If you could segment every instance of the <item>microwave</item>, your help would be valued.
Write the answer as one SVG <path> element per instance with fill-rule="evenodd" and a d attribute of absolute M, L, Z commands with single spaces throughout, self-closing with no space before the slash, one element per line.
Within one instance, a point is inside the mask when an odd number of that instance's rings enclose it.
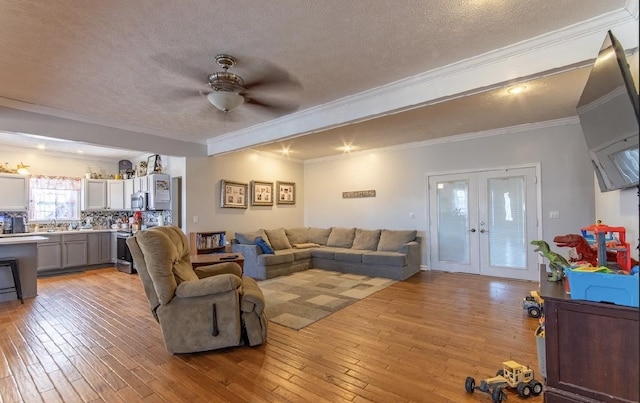
<path fill-rule="evenodd" d="M 148 200 L 148 193 L 146 192 L 136 192 L 131 195 L 131 209 L 134 210 L 147 210 Z"/>

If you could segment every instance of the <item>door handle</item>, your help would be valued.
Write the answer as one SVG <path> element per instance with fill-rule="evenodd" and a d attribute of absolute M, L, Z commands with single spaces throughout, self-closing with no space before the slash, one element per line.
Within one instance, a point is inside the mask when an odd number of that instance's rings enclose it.
<path fill-rule="evenodd" d="M 468 231 L 474 233 L 477 231 L 475 230 L 477 229 L 473 228 Z"/>
<path fill-rule="evenodd" d="M 481 228 L 480 233 L 486 233 L 484 232 L 488 233 L 490 231 L 483 229 L 482 230 Z"/>

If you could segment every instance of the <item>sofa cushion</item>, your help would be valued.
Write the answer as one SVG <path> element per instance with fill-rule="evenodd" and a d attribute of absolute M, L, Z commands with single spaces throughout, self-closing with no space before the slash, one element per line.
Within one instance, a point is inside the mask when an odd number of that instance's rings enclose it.
<path fill-rule="evenodd" d="M 355 235 L 355 228 L 345 228 L 333 227 L 326 244 L 329 247 L 335 247 L 350 248 L 352 247 Z"/>
<path fill-rule="evenodd" d="M 257 236 L 259 237 L 256 237 L 255 244 L 261 249 L 262 253 L 267 254 L 274 254 L 274 250 L 261 236 Z"/>
<path fill-rule="evenodd" d="M 320 228 L 308 228 L 308 242 L 315 243 L 322 245 L 326 245 L 329 236 L 332 231 L 331 227 L 326 229 Z"/>
<path fill-rule="evenodd" d="M 381 265 L 397 266 L 401 267 L 407 265 L 407 257 L 405 254 L 393 252 L 382 252 L 378 251 L 376 252 L 365 252 L 362 256 L 362 261 L 364 264 Z"/>
<path fill-rule="evenodd" d="M 257 256 L 257 260 L 260 265 L 266 266 L 285 263 L 292 263 L 294 260 L 294 256 L 291 252 L 286 254 L 264 254 Z"/>
<path fill-rule="evenodd" d="M 301 249 L 292 249 L 294 257 L 294 261 L 309 259 L 311 258 L 311 250 L 307 249 L 299 250 Z"/>
<path fill-rule="evenodd" d="M 378 244 L 377 251 L 384 251 L 395 252 L 400 250 L 403 245 L 415 239 L 417 234 L 417 230 L 387 230 L 385 229 L 381 231 L 380 240 Z"/>
<path fill-rule="evenodd" d="M 352 247 L 353 249 L 366 250 L 376 250 L 380 239 L 381 230 L 370 230 L 356 229 L 355 236 Z"/>
<path fill-rule="evenodd" d="M 292 247 L 288 239 L 284 228 L 278 228 L 280 229 L 269 230 L 265 230 L 269 240 L 270 244 L 274 250 L 290 249 Z"/>
<path fill-rule="evenodd" d="M 356 263 L 361 263 L 362 261 L 363 250 L 345 249 L 346 250 L 336 251 L 334 256 L 335 261 L 340 261 Z"/>
<path fill-rule="evenodd" d="M 262 237 L 265 242 L 270 245 L 270 241 L 263 229 L 261 229 L 253 232 L 238 233 L 237 231 L 235 234 L 235 239 L 241 244 L 247 244 L 251 245 L 255 244 L 256 237 Z"/>
<path fill-rule="evenodd" d="M 316 243 L 313 243 L 309 242 L 307 243 L 298 243 L 292 244 L 293 247 L 299 249 L 306 249 L 310 248 L 319 247 L 320 245 Z"/>
<path fill-rule="evenodd" d="M 304 227 L 300 227 L 302 228 L 297 228 L 285 229 L 286 235 L 291 245 L 298 244 L 309 243 L 308 232 L 308 228 Z"/>
<path fill-rule="evenodd" d="M 321 258 L 333 260 L 335 257 L 336 248 L 318 248 L 316 249 L 312 249 L 311 252 L 311 256 L 315 258 Z"/>

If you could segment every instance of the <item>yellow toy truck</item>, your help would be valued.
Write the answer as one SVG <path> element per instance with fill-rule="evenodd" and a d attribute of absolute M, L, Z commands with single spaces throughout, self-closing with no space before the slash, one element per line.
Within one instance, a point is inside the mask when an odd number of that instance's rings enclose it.
<path fill-rule="evenodd" d="M 526 366 L 522 365 L 514 361 L 506 361 L 502 363 L 502 369 L 498 370 L 496 376 L 492 378 L 483 379 L 477 388 L 474 377 L 467 377 L 465 381 L 465 391 L 472 394 L 476 389 L 491 395 L 493 403 L 500 403 L 507 398 L 504 388 L 511 388 L 515 389 L 520 397 L 526 398 L 539 395 L 543 389 L 542 383 L 534 379 L 534 370 Z"/>
<path fill-rule="evenodd" d="M 523 308 L 527 313 L 529 317 L 536 318 L 540 318 L 543 313 L 543 298 L 540 296 L 538 291 L 531 291 L 529 296 L 526 296 L 523 300 Z"/>

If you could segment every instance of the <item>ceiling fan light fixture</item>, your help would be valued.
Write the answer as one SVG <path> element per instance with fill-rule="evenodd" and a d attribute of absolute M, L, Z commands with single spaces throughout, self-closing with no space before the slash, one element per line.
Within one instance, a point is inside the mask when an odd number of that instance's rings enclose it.
<path fill-rule="evenodd" d="M 229 91 L 220 90 L 218 91 L 214 91 L 208 94 L 207 97 L 208 101 L 215 107 L 220 110 L 226 113 L 243 104 L 245 100 L 243 96 L 235 92 Z"/>
<path fill-rule="evenodd" d="M 23 175 L 28 175 L 30 174 L 29 167 L 28 165 L 24 165 L 21 161 L 17 166 L 17 173 Z"/>

